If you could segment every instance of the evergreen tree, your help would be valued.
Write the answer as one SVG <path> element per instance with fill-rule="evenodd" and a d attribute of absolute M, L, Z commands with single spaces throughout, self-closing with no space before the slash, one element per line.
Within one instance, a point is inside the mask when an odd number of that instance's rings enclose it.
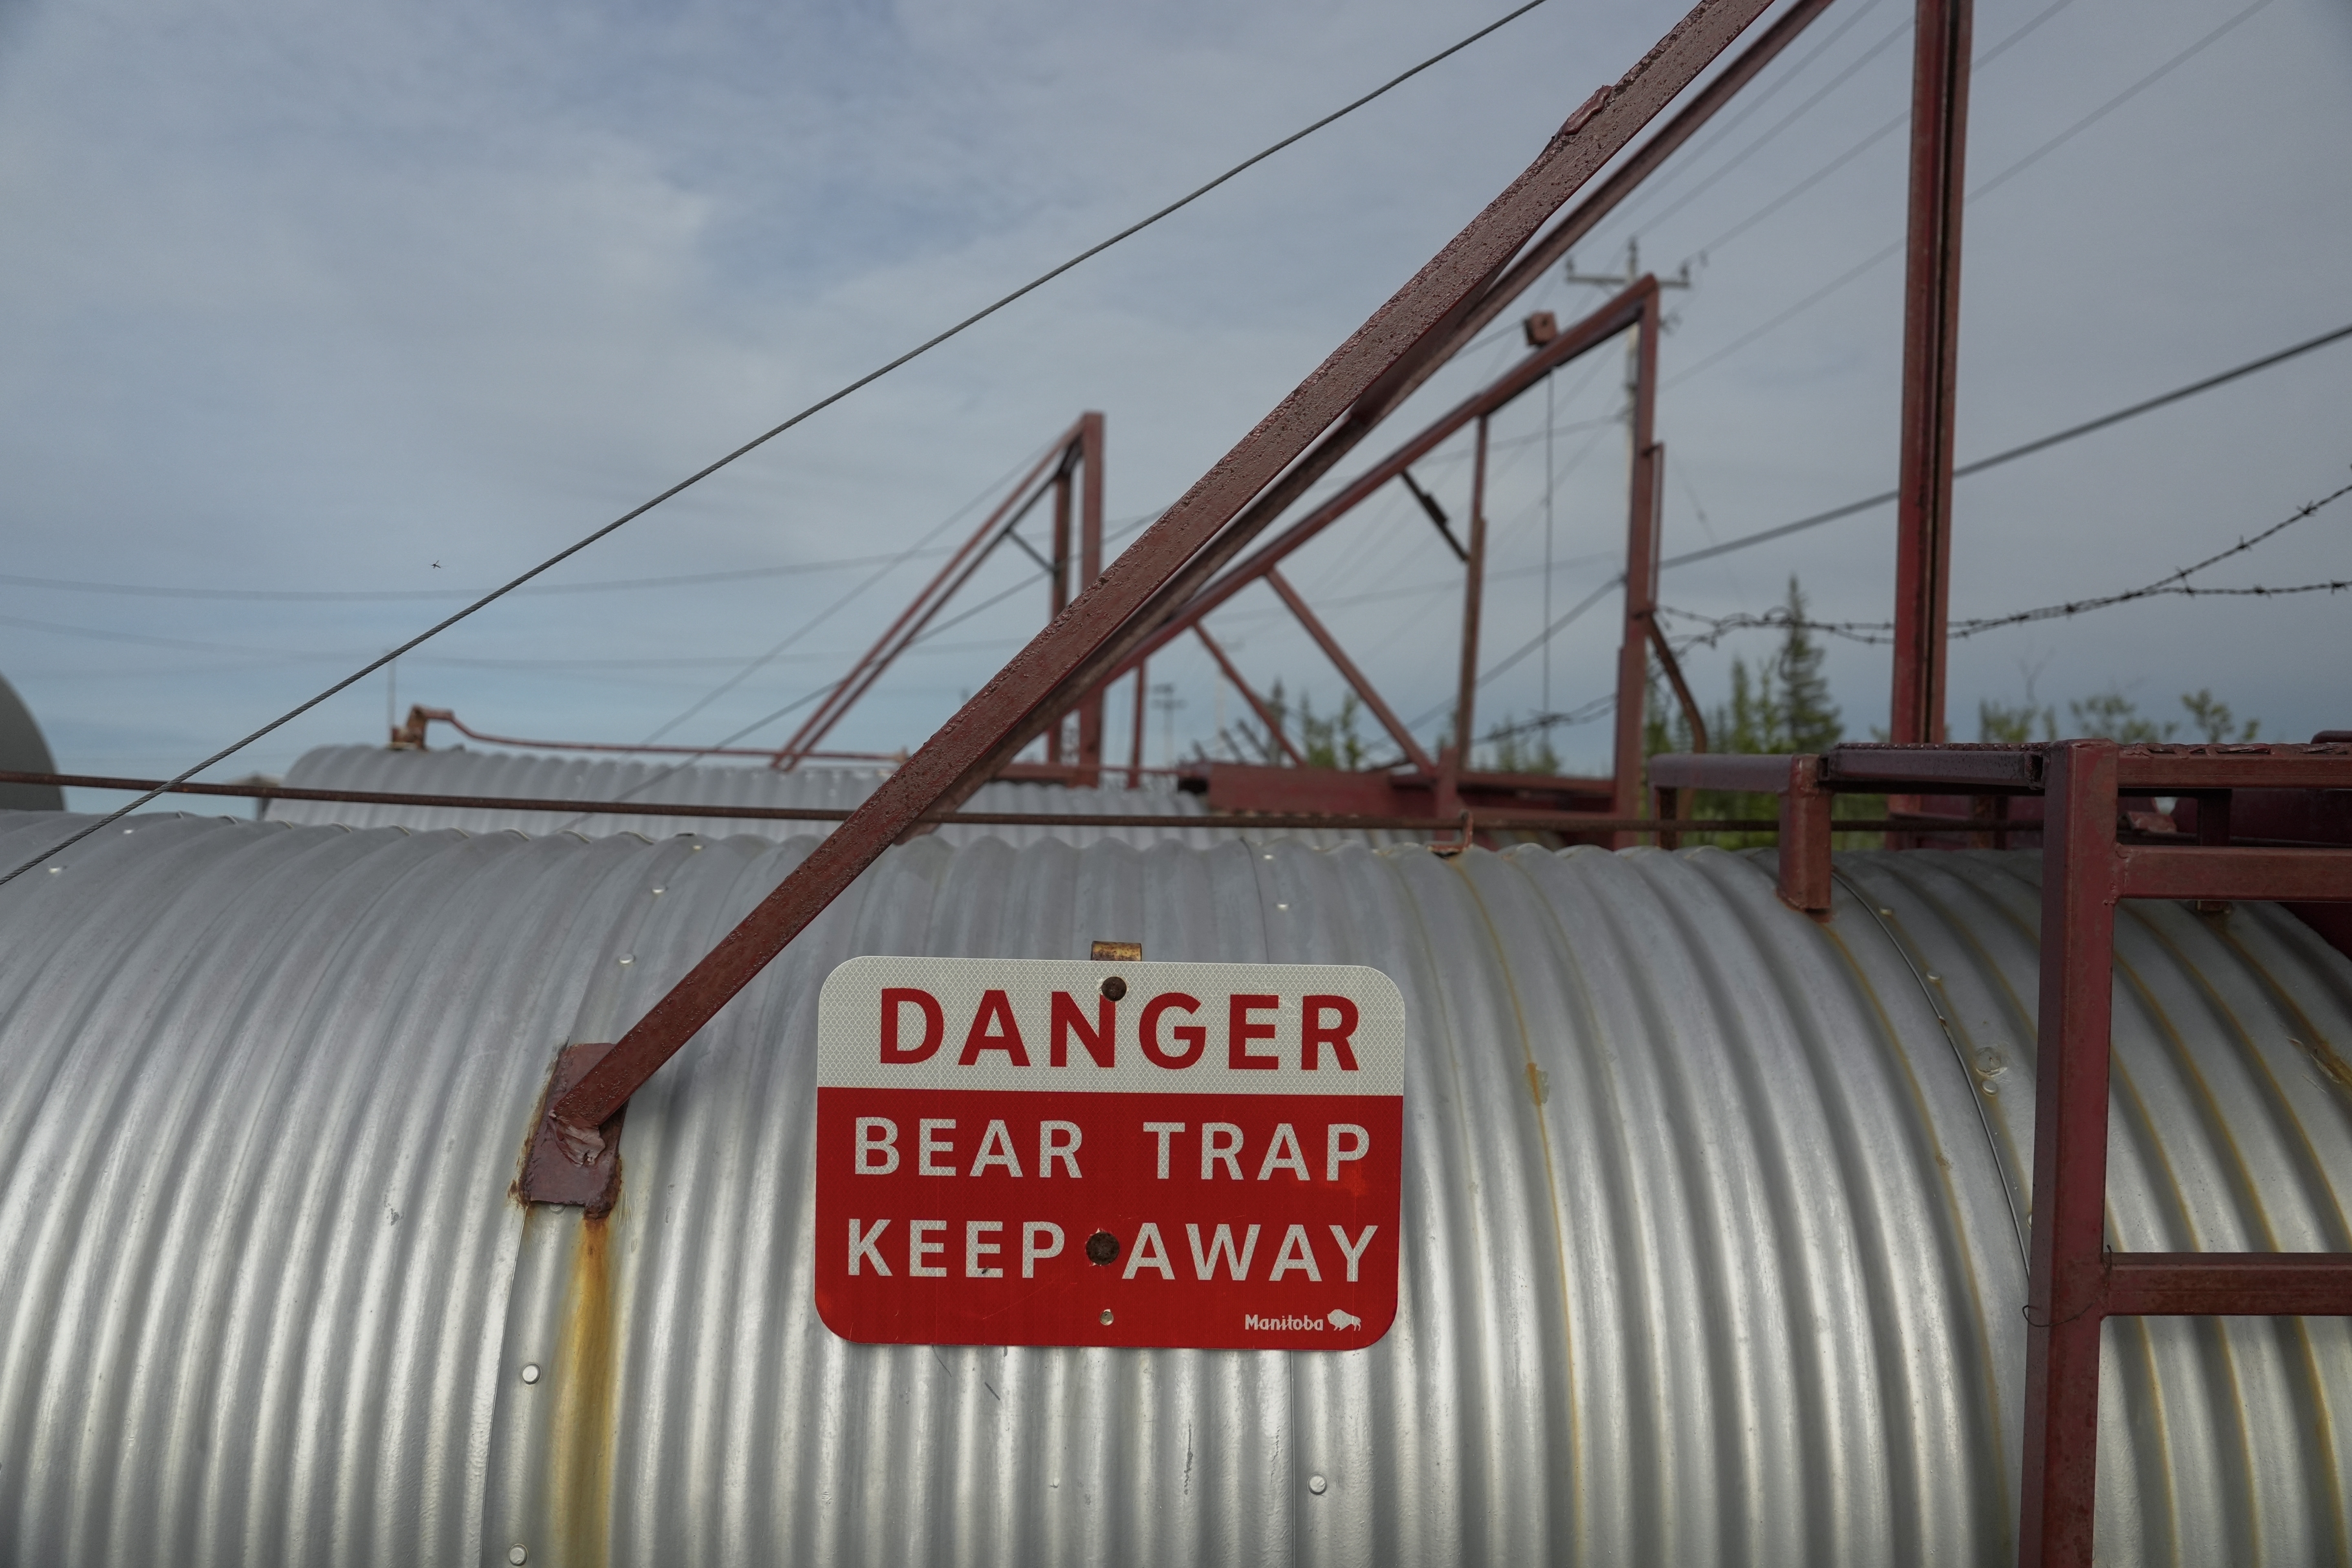
<path fill-rule="evenodd" d="M 1831 701 L 1828 683 L 1822 670 L 1826 657 L 1805 626 L 1807 603 L 1796 575 L 1790 575 L 1785 606 L 1788 625 L 1772 672 L 1778 678 L 1780 706 L 1777 749 L 1795 752 L 1823 752 L 1843 738 L 1840 710 Z"/>

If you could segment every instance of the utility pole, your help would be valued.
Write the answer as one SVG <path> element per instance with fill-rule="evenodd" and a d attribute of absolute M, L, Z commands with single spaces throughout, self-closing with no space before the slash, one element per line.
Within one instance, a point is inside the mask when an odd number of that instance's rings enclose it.
<path fill-rule="evenodd" d="M 1160 710 L 1164 719 L 1164 749 L 1167 765 L 1173 767 L 1176 762 L 1176 749 L 1174 734 L 1174 717 L 1177 710 L 1187 704 L 1176 695 L 1177 687 L 1172 683 L 1159 683 L 1150 687 L 1152 705 Z"/>
<path fill-rule="evenodd" d="M 1600 287 L 1612 295 L 1633 284 L 1642 276 L 1637 237 L 1629 237 L 1626 243 L 1624 267 L 1622 276 L 1578 272 L 1572 254 L 1563 260 L 1563 279 L 1567 283 Z M 1638 334 L 1628 334 L 1623 417 L 1631 426 L 1639 365 Z M 1658 279 L 1660 289 L 1688 289 L 1693 286 L 1688 261 L 1684 262 L 1674 277 Z"/>

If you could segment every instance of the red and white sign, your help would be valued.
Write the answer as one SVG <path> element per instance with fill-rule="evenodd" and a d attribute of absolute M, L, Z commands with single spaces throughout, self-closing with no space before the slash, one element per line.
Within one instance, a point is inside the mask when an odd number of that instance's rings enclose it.
<path fill-rule="evenodd" d="M 1396 1310 L 1402 1179 L 1403 1008 L 1396 985 L 1378 971 L 1351 965 L 1278 965 L 863 957 L 835 968 L 820 994 L 814 1292 L 821 1318 L 839 1336 L 864 1342 L 1350 1350 L 1386 1333 Z"/>

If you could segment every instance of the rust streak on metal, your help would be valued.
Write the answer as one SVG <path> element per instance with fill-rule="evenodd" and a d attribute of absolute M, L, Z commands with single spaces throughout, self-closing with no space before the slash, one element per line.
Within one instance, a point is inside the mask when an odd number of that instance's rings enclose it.
<path fill-rule="evenodd" d="M 569 1568 L 602 1568 L 609 1562 L 616 1427 L 619 1347 L 614 1297 L 612 1219 L 609 1215 L 593 1214 L 581 1218 L 572 1271 L 567 1286 L 559 1344 L 553 1361 L 555 1411 L 551 1427 L 548 1521 L 551 1537 L 544 1561 Z"/>

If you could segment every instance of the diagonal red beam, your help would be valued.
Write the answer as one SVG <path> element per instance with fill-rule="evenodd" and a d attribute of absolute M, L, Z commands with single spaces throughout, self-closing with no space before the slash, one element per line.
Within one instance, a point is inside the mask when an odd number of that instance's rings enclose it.
<path fill-rule="evenodd" d="M 1263 574 L 1265 581 L 1278 595 L 1413 764 L 1426 773 L 1434 773 L 1438 765 L 1414 739 L 1408 729 L 1286 578 L 1271 566 Z"/>
<path fill-rule="evenodd" d="M 1226 653 L 1203 626 L 1196 625 L 1192 629 L 1226 679 L 1241 694 L 1293 766 L 1307 766 L 1306 760 L 1287 735 L 1280 716 L 1275 713 L 1242 676 Z"/>
<path fill-rule="evenodd" d="M 1704 86 L 1664 125 L 1589 190 L 1581 201 L 1481 290 L 1474 291 L 1418 344 L 1367 388 L 1339 422 L 1278 481 L 1256 499 L 1224 534 L 1186 563 L 1125 628 L 1077 668 L 1055 701 L 1063 708 L 1107 683 L 1113 667 L 1127 668 L 1136 644 L 1160 626 L 1403 402 L 1563 258 L 1824 11 L 1831 0 L 1797 0 Z M 959 787 L 974 788 L 1058 713 L 1058 708 L 1009 738 Z"/>
<path fill-rule="evenodd" d="M 1226 455 L 800 865 L 551 1106 L 545 1129 L 577 1164 L 593 1165 L 604 1153 L 599 1126 L 895 840 L 931 811 L 959 801 L 1087 689 L 1077 678 L 1135 617 L 1368 392 L 1408 357 L 1449 347 L 1439 329 L 1460 321 L 1553 214 L 1619 153 L 1763 11 L 1769 0 L 1702 0 L 1633 69 L 1584 102 L 1521 174 Z"/>

